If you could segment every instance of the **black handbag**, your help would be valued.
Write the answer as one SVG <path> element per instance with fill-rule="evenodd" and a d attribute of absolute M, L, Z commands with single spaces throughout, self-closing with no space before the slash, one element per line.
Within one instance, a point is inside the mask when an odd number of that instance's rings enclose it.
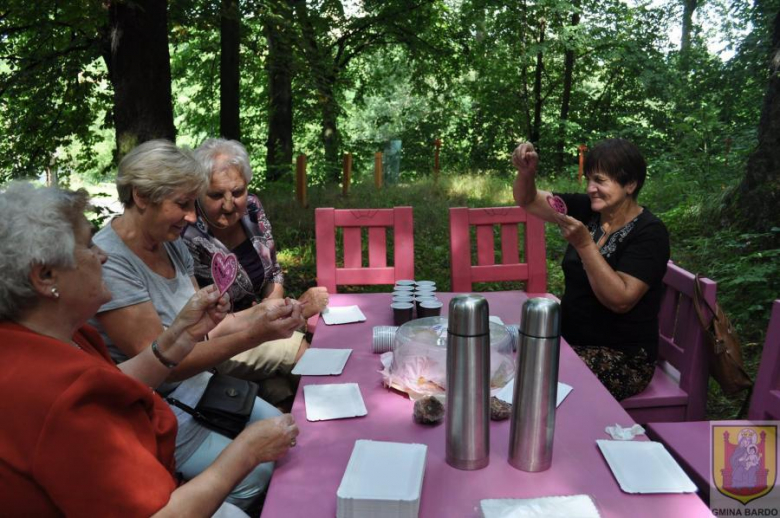
<path fill-rule="evenodd" d="M 236 437 L 245 427 L 249 420 L 259 389 L 259 385 L 253 382 L 217 373 L 212 376 L 200 400 L 194 409 L 174 398 L 165 398 L 168 402 L 193 416 L 196 421 L 213 430 L 232 439 Z"/>

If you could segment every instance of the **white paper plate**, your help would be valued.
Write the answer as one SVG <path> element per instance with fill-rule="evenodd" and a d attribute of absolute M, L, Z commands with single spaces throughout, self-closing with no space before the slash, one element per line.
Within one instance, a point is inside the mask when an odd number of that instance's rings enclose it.
<path fill-rule="evenodd" d="M 291 374 L 300 375 L 339 375 L 341 374 L 352 351 L 351 349 L 326 349 L 308 348 L 293 369 Z"/>
<path fill-rule="evenodd" d="M 418 517 L 427 450 L 427 445 L 363 440 L 357 440 L 337 492 L 337 518 L 378 517 Z"/>
<path fill-rule="evenodd" d="M 697 488 L 664 447 L 661 443 L 646 441 L 623 441 L 597 440 L 596 442 L 620 486 L 623 491 L 629 493 L 689 493 L 696 492 Z"/>
<path fill-rule="evenodd" d="M 359 387 L 356 383 L 348 383 L 344 384 L 304 385 L 304 394 L 307 420 L 315 421 L 348 418 L 367 415 L 367 411 Z"/>
<path fill-rule="evenodd" d="M 497 398 L 509 404 L 513 404 L 514 388 L 514 379 L 512 379 L 502 388 L 495 394 Z M 557 392 L 556 407 L 558 407 L 573 389 L 573 387 L 558 381 L 557 388 Z"/>
<path fill-rule="evenodd" d="M 357 305 L 352 306 L 332 307 L 328 306 L 322 313 L 322 318 L 326 325 L 347 324 L 347 323 L 362 322 L 366 320 L 365 316 Z"/>

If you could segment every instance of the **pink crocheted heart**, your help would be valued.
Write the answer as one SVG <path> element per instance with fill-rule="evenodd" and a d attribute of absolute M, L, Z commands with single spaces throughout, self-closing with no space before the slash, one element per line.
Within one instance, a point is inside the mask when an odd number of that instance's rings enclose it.
<path fill-rule="evenodd" d="M 567 207 L 563 199 L 556 195 L 552 196 L 547 196 L 547 201 L 550 206 L 557 212 L 566 216 L 567 212 Z"/>
<path fill-rule="evenodd" d="M 211 265 L 211 273 L 215 284 L 219 290 L 220 296 L 227 291 L 236 279 L 238 268 L 238 261 L 236 255 L 231 253 L 227 254 L 217 251 L 213 257 Z"/>

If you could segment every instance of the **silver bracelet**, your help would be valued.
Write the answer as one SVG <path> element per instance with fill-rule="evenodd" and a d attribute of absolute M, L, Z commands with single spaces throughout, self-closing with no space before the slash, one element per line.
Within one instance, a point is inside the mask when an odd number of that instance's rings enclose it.
<path fill-rule="evenodd" d="M 178 363 L 171 361 L 164 356 L 159 349 L 158 344 L 156 339 L 151 343 L 151 348 L 156 358 L 166 367 L 170 369 L 177 367 Z"/>

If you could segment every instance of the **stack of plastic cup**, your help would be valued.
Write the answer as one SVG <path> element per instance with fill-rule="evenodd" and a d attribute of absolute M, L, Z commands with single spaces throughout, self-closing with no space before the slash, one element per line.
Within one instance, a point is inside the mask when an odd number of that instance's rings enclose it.
<path fill-rule="evenodd" d="M 414 319 L 414 296 L 415 280 L 398 280 L 395 285 L 392 294 L 392 300 L 391 307 L 393 311 L 395 326 L 399 326 L 408 321 Z"/>
<path fill-rule="evenodd" d="M 436 316 L 440 315 L 443 304 L 436 298 L 436 285 L 434 281 L 420 280 L 415 283 L 415 306 L 417 318 L 422 318 Z"/>

